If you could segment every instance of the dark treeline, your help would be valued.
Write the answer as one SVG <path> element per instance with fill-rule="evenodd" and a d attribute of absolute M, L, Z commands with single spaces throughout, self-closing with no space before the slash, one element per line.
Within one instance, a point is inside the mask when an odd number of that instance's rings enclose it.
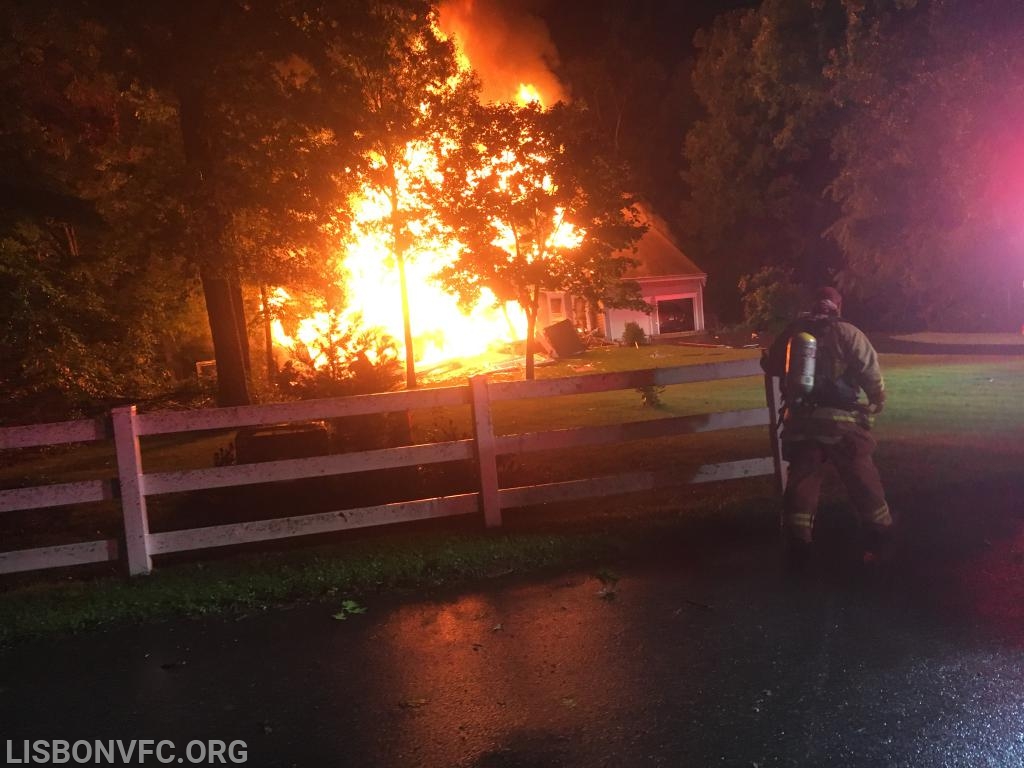
<path fill-rule="evenodd" d="M 848 309 L 875 329 L 1016 330 L 1024 320 L 1024 141 L 1019 130 L 1024 114 L 1024 4 L 1014 0 L 766 0 L 760 3 L 665 3 L 658 0 L 600 0 L 583 22 L 587 43 L 569 41 L 573 12 L 549 11 L 573 95 L 601 102 L 606 129 L 615 134 L 638 174 L 638 187 L 675 226 L 683 247 L 709 274 L 709 305 L 726 323 L 742 319 L 740 277 L 750 291 L 765 285 L 835 282 L 849 294 Z M 691 41 L 684 8 L 709 17 Z"/>
<path fill-rule="evenodd" d="M 1011 329 L 1020 325 L 1024 232 L 1024 141 L 1019 130 L 1024 113 L 1023 4 L 1013 0 L 766 0 L 758 10 L 721 17 L 697 39 L 700 52 L 693 78 L 706 114 L 690 132 L 685 147 L 688 190 L 682 226 L 695 252 L 720 274 L 719 292 L 737 276 L 768 266 L 782 267 L 803 283 L 832 278 L 852 295 L 851 307 L 872 327 L 946 330 Z"/>
<path fill-rule="evenodd" d="M 0 154 L 5 172 L 0 187 L 0 391 L 8 407 L 2 419 L 80 413 L 101 402 L 157 396 L 187 377 L 196 358 L 216 354 L 223 403 L 249 402 L 260 290 L 279 285 L 303 294 L 308 306 L 336 306 L 345 300 L 332 256 L 347 225 L 346 197 L 366 183 L 393 189 L 402 146 L 473 112 L 473 88 L 440 87 L 455 67 L 451 47 L 431 34 L 431 4 L 425 1 L 193 0 L 162 4 L 109 0 L 68 0 L 34 4 L 0 1 Z M 1017 0 L 774 0 L 691 4 L 653 0 L 598 0 L 580 18 L 572 3 L 548 3 L 545 13 L 562 57 L 558 70 L 573 98 L 578 146 L 600 148 L 605 180 L 622 164 L 622 186 L 672 223 L 685 251 L 709 273 L 708 304 L 722 322 L 761 321 L 802 287 L 829 280 L 848 293 L 848 312 L 875 329 L 1014 330 L 1021 324 L 1024 264 L 1024 4 Z M 415 211 L 398 211 L 388 224 L 395 245 L 411 244 Z"/>
<path fill-rule="evenodd" d="M 191 363 L 215 350 L 223 403 L 248 403 L 248 332 L 242 284 L 314 284 L 335 212 L 330 204 L 345 190 L 344 180 L 327 169 L 344 167 L 360 147 L 319 140 L 353 107 L 355 88 L 339 74 L 338 82 L 348 99 L 312 106 L 317 85 L 302 66 L 287 66 L 320 50 L 326 17 L 317 23 L 295 16 L 290 3 L 139 3 L 110 0 L 25 3 L 4 1 L 0 25 L 0 80 L 5 108 L 0 119 L 0 151 L 5 167 L 0 238 L 0 385 L 10 418 L 69 415 L 111 400 L 156 396 L 187 377 Z M 368 11 L 349 21 L 358 29 L 371 29 L 377 22 Z"/>

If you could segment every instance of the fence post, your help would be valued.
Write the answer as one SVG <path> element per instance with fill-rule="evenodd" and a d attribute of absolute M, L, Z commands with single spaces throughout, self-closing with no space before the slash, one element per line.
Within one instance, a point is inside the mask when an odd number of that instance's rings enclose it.
<path fill-rule="evenodd" d="M 776 485 L 780 495 L 785 492 L 788 470 L 788 462 L 783 459 L 781 447 L 781 424 L 779 420 L 782 405 L 781 386 L 781 381 L 779 377 L 767 374 L 765 378 L 766 401 L 769 412 L 769 422 L 771 453 L 774 462 Z"/>
<path fill-rule="evenodd" d="M 148 551 L 149 524 L 143 485 L 140 445 L 137 430 L 137 415 L 135 406 L 113 408 L 112 415 L 120 488 L 128 567 L 129 575 L 148 575 L 152 569 L 152 561 Z"/>
<path fill-rule="evenodd" d="M 486 527 L 499 527 L 502 523 L 498 482 L 496 444 L 493 425 L 488 387 L 488 379 L 486 374 L 480 374 L 469 378 L 473 420 L 473 425 L 479 477 L 481 505 Z"/>

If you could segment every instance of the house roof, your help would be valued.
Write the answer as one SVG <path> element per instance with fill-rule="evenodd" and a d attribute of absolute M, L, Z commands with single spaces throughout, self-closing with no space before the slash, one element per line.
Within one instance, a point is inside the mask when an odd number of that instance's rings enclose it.
<path fill-rule="evenodd" d="M 664 222 L 654 215 L 644 211 L 642 216 L 649 228 L 636 244 L 636 252 L 631 255 L 640 262 L 638 266 L 628 271 L 624 277 L 631 278 L 664 276 L 706 277 L 706 273 L 687 257 L 671 237 Z"/>

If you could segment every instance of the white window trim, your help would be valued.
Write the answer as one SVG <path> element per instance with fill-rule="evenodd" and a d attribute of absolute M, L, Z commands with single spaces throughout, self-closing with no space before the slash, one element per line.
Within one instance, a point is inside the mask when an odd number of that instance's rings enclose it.
<path fill-rule="evenodd" d="M 694 325 L 695 332 L 699 325 L 697 314 L 699 310 L 698 294 L 695 292 L 688 293 L 658 294 L 644 299 L 654 304 L 654 312 L 652 312 L 653 323 L 656 329 L 654 332 L 659 336 L 661 333 L 661 321 L 658 306 L 659 301 L 667 301 L 677 299 L 693 299 Z"/>
<path fill-rule="evenodd" d="M 554 320 L 562 320 L 568 317 L 567 309 L 566 292 L 546 292 L 547 300 L 547 306 L 549 319 Z M 559 299 L 561 302 L 561 312 L 555 312 L 552 305 L 553 299 Z"/>

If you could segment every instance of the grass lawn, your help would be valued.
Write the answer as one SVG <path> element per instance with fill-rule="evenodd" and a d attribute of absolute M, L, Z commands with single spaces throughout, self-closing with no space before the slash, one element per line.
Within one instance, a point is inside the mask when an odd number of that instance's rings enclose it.
<path fill-rule="evenodd" d="M 913 342 L 936 345 L 952 345 L 987 346 L 997 345 L 1024 346 L 1024 334 L 1020 333 L 957 333 L 935 332 L 922 332 L 909 334 L 896 335 L 891 338 L 900 341 Z"/>
<path fill-rule="evenodd" d="M 694 526 L 724 524 L 770 532 L 779 509 L 768 479 L 752 479 L 651 494 L 506 513 L 506 528 L 497 534 L 483 531 L 476 517 L 349 533 L 311 540 L 294 539 L 274 547 L 215 554 L 202 561 L 159 562 L 153 577 L 126 581 L 108 570 L 22 575 L 4 580 L 0 600 L 0 642 L 114 622 L 150 620 L 223 611 L 250 611 L 289 601 L 371 596 L 374 592 L 578 565 L 604 563 L 691 535 Z M 879 463 L 895 507 L 914 503 L 923 487 L 938 495 L 1017 477 L 1024 453 L 1024 357 L 887 355 L 882 358 L 891 398 L 877 428 Z M 509 433 L 763 406 L 762 380 L 755 378 L 672 386 L 662 392 L 662 409 L 644 408 L 635 390 L 501 404 L 494 415 L 498 432 Z M 760 427 L 630 444 L 607 450 L 584 450 L 517 457 L 501 464 L 502 484 L 568 479 L 646 468 L 672 468 L 767 455 L 767 437 Z M 241 505 L 222 492 L 202 499 L 199 494 L 151 499 L 154 530 L 259 518 L 268 508 L 281 515 L 318 511 L 306 505 L 318 502 L 337 509 L 337 496 L 290 487 L 276 494 L 256 486 Z M 659 346 L 593 349 L 581 357 L 538 368 L 539 378 L 721 361 L 756 356 L 756 351 Z M 46 542 L 55 535 L 42 528 L 42 520 L 65 530 L 54 542 L 117 534 L 117 509 L 111 505 L 90 505 L 86 508 L 8 514 L 0 518 L 5 549 Z M 102 446 L 85 450 L 38 454 L 0 468 L 0 483 L 16 486 L 21 478 L 44 476 L 50 482 L 111 474 L 112 455 Z M 214 452 L 230 442 L 232 434 L 211 434 L 198 439 L 160 438 L 143 443 L 146 469 L 212 465 Z M 468 434 L 468 414 L 461 408 L 417 413 L 414 439 L 450 439 Z M 834 482 L 827 503 L 839 503 Z"/>
<path fill-rule="evenodd" d="M 1024 357 L 890 355 L 883 357 L 890 399 L 878 425 L 879 456 L 891 493 L 910 493 L 923 482 L 932 488 L 985 483 L 1018 476 L 1024 464 Z"/>

